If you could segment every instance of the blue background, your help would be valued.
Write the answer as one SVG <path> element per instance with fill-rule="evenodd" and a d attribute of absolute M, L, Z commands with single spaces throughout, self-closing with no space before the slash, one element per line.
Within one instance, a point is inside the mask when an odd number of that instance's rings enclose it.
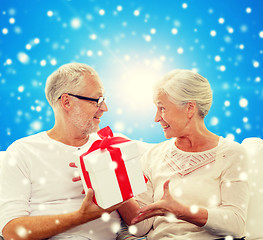
<path fill-rule="evenodd" d="M 8 0 L 0 0 L 0 146 L 0 150 L 4 150 L 16 139 L 41 131 L 50 129 L 54 125 L 53 113 L 45 98 L 44 89 L 47 76 L 61 65 L 70 62 L 81 62 L 89 64 L 97 70 L 105 86 L 109 112 L 104 114 L 101 127 L 108 125 L 116 132 L 121 132 L 133 139 L 138 139 L 150 142 L 159 142 L 164 140 L 163 132 L 158 123 L 154 123 L 155 107 L 152 101 L 152 84 L 165 73 L 176 68 L 184 68 L 196 70 L 210 81 L 214 95 L 213 105 L 205 121 L 208 129 L 219 135 L 232 138 L 239 142 L 248 137 L 263 137 L 263 86 L 262 82 L 263 30 L 263 0 L 138 0 L 133 1 L 123 0 Z"/>

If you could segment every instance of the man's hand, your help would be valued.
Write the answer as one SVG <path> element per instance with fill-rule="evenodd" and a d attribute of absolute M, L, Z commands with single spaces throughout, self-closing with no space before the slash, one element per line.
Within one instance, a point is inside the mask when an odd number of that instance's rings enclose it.
<path fill-rule="evenodd" d="M 56 215 L 34 216 L 29 216 L 16 218 L 7 223 L 3 230 L 3 235 L 6 240 L 12 239 L 21 240 L 36 240 L 47 239 L 53 236 L 64 232 L 72 228 L 96 219 L 101 217 L 102 214 L 106 212 L 109 213 L 119 208 L 123 203 L 118 204 L 106 209 L 101 208 L 93 202 L 93 196 L 94 194 L 92 189 L 89 189 L 86 196 L 82 202 L 81 207 L 76 211 L 71 213 Z M 15 230 L 19 228 L 25 230 L 25 234 L 21 237 L 19 232 Z"/>
<path fill-rule="evenodd" d="M 80 211 L 80 213 L 85 215 L 85 211 L 89 212 L 89 215 L 91 212 L 91 216 L 93 215 L 92 213 L 95 213 L 94 217 L 95 217 L 94 219 L 98 218 L 98 214 L 100 214 L 99 217 L 103 214 L 101 213 L 107 212 L 109 213 L 116 210 L 121 206 L 125 203 L 124 202 L 122 203 L 117 204 L 107 209 L 104 209 L 96 205 L 93 201 L 94 191 L 91 189 L 89 189 L 87 195 L 83 201 L 82 205 L 79 211 Z M 73 177 L 72 180 L 74 182 L 80 181 L 81 180 L 80 176 L 76 177 Z M 76 164 L 73 162 L 72 161 L 69 165 L 70 167 L 77 168 Z M 82 192 L 84 195 L 85 193 L 84 188 Z"/>
<path fill-rule="evenodd" d="M 102 214 L 106 212 L 109 213 L 118 209 L 123 203 L 120 203 L 106 209 L 104 209 L 100 207 L 93 202 L 94 191 L 92 189 L 88 189 L 87 195 L 86 196 L 83 201 L 81 206 L 78 212 L 80 219 L 83 219 L 83 223 L 88 222 L 86 221 L 91 221 L 100 217 L 101 217 Z"/>

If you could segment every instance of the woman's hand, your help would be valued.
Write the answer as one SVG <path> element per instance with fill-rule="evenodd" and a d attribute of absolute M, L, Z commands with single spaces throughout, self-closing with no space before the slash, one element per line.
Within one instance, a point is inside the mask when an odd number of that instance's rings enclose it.
<path fill-rule="evenodd" d="M 139 215 L 132 220 L 132 224 L 135 224 L 149 218 L 156 216 L 163 216 L 169 213 L 173 213 L 177 218 L 180 214 L 179 210 L 183 208 L 183 206 L 172 197 L 169 191 L 169 184 L 170 180 L 168 180 L 163 184 L 163 189 L 164 193 L 161 199 L 161 200 L 147 206 L 141 208 L 138 212 Z"/>
<path fill-rule="evenodd" d="M 149 218 L 156 216 L 163 216 L 169 213 L 174 215 L 177 219 L 180 219 L 196 225 L 197 226 L 201 227 L 205 225 L 207 221 L 208 217 L 208 213 L 207 209 L 203 208 L 198 208 L 198 210 L 196 211 L 191 211 L 191 207 L 184 205 L 180 203 L 172 197 L 169 191 L 169 180 L 164 183 L 163 188 L 164 193 L 161 199 L 161 200 L 147 206 L 141 208 L 138 212 L 139 215 L 133 219 L 131 223 L 135 224 Z"/>

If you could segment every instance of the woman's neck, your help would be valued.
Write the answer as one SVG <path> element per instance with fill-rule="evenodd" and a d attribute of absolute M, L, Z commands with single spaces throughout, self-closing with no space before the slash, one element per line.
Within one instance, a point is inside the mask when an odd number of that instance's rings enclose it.
<path fill-rule="evenodd" d="M 183 136 L 176 137 L 175 144 L 179 149 L 188 152 L 199 152 L 208 150 L 213 148 L 217 146 L 219 141 L 220 137 L 215 134 L 211 132 L 205 127 L 204 122 L 203 124 L 195 125 L 193 128 L 189 129 L 188 133 Z"/>

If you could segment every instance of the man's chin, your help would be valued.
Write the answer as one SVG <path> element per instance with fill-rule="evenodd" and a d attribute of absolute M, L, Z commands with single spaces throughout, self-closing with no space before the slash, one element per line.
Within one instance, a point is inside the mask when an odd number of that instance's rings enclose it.
<path fill-rule="evenodd" d="M 93 133 L 97 133 L 100 129 L 99 126 L 94 125 L 90 126 L 85 130 L 82 132 L 86 134 L 84 135 L 88 135 L 87 136 Z"/>
<path fill-rule="evenodd" d="M 93 133 L 97 133 L 100 129 L 99 125 L 93 125 L 91 129 L 89 130 L 91 131 L 90 134 Z"/>

